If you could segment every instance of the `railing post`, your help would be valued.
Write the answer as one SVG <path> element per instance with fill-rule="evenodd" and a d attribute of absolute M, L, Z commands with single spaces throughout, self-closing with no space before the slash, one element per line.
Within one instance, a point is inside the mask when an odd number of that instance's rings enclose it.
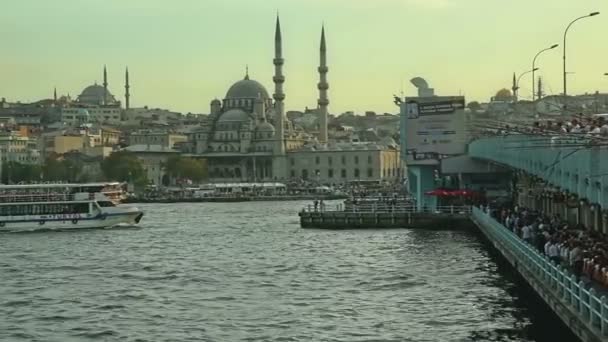
<path fill-rule="evenodd" d="M 602 295 L 601 300 L 601 304 L 600 314 L 601 312 L 600 319 L 601 320 L 600 327 L 602 336 L 606 336 L 608 327 L 606 323 L 606 319 L 607 319 L 606 315 L 608 314 L 608 310 L 606 309 L 607 301 L 606 297 Z"/>
<path fill-rule="evenodd" d="M 594 300 L 596 293 L 594 292 L 596 292 L 592 287 L 589 291 L 589 295 L 587 299 L 588 307 L 589 311 L 588 320 L 593 326 L 593 324 L 594 318 L 593 320 L 594 312 Z"/>
<path fill-rule="evenodd" d="M 575 296 L 576 280 L 577 280 L 575 275 L 571 275 L 569 284 L 569 294 L 568 301 L 572 306 L 573 302 L 573 298 L 575 298 Z"/>
<path fill-rule="evenodd" d="M 584 283 L 581 281 L 579 281 L 578 286 L 578 298 L 576 302 L 577 307 L 577 312 L 582 315 L 584 312 L 584 308 L 582 304 L 584 292 Z"/>
<path fill-rule="evenodd" d="M 452 204 L 450 210 L 451 208 L 451 214 L 454 214 L 454 207 Z"/>

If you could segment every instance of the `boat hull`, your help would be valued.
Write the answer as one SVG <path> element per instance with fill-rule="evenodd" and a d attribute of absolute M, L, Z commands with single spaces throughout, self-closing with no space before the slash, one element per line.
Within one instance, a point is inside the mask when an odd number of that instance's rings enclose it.
<path fill-rule="evenodd" d="M 95 217 L 74 219 L 65 218 L 67 219 L 28 220 L 0 221 L 0 231 L 15 232 L 21 232 L 41 230 L 73 230 L 99 228 L 108 228 L 124 224 L 127 225 L 134 225 L 140 222 L 143 215 L 142 211 L 130 211 L 128 212 L 100 215 Z"/>

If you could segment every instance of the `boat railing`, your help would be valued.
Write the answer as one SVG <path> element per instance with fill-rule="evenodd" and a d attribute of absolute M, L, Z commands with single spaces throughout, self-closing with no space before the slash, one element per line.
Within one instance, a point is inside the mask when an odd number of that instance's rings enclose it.
<path fill-rule="evenodd" d="M 507 250 L 513 254 L 517 260 L 518 268 L 522 267 L 527 270 L 531 277 L 535 278 L 543 284 L 547 290 L 553 293 L 565 307 L 576 313 L 580 319 L 593 327 L 604 337 L 608 336 L 608 299 L 602 291 L 596 291 L 593 287 L 589 288 L 585 283 L 566 269 L 552 261 L 545 255 L 540 254 L 534 247 L 526 243 L 514 233 L 495 220 L 488 214 L 477 208 L 473 208 L 472 216 L 488 234 Z"/>
<path fill-rule="evenodd" d="M 302 209 L 302 212 L 306 212 L 310 213 L 317 212 L 366 213 L 374 214 L 377 213 L 425 213 L 448 214 L 470 214 L 472 209 L 471 206 L 438 206 L 434 208 L 421 208 L 417 206 L 409 204 L 386 205 L 384 204 L 379 205 L 366 203 L 362 204 L 345 206 L 344 204 L 333 205 L 329 206 L 320 203 L 316 205 L 312 204 L 308 205 Z"/>
<path fill-rule="evenodd" d="M 13 203 L 36 202 L 46 202 L 69 201 L 74 201 L 74 194 L 62 193 L 55 194 L 0 194 L 0 203 Z"/>
<path fill-rule="evenodd" d="M 381 197 L 383 196 L 376 196 L 356 197 L 356 195 L 353 199 L 352 197 L 346 200 L 351 203 L 355 201 L 360 202 L 371 202 L 386 203 L 390 203 L 391 201 L 400 202 L 412 201 L 412 197 L 403 196 L 393 197 L 387 196 Z"/>

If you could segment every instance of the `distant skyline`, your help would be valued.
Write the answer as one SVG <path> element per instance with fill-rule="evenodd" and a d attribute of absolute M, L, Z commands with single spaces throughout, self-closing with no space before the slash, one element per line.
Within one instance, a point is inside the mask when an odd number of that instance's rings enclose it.
<path fill-rule="evenodd" d="M 349 110 L 360 113 L 367 110 L 394 113 L 398 111 L 392 102 L 392 94 L 416 95 L 416 90 L 408 81 L 416 76 L 424 77 L 439 95 L 465 95 L 468 101 L 487 101 L 500 88 L 510 88 L 512 74 L 530 70 L 533 56 L 540 50 L 553 44 L 561 44 L 558 48 L 544 54 L 537 60 L 538 76 L 542 76 L 546 94 L 559 94 L 562 90 L 562 42 L 564 29 L 572 19 L 599 10 L 599 16 L 577 22 L 568 33 L 569 94 L 600 91 L 608 93 L 608 45 L 604 42 L 608 29 L 608 0 L 573 1 L 569 0 L 417 0 L 176 0 L 171 2 L 148 0 L 5 0 L 0 11 L 2 52 L 0 56 L 0 96 L 10 101 L 31 101 L 52 97 L 55 86 L 60 96 L 68 93 L 74 98 L 88 85 L 102 82 L 103 65 L 107 65 L 110 91 L 124 103 L 124 71 L 129 66 L 132 107 L 148 106 L 165 108 L 182 112 L 208 113 L 212 98 L 223 98 L 230 85 L 243 78 L 248 64 L 250 77 L 260 82 L 272 93 L 274 19 L 279 11 L 283 33 L 286 111 L 316 107 L 321 24 L 325 23 L 328 53 L 330 113 L 337 114 Z M 520 84 L 519 99 L 531 99 L 531 77 L 526 74 Z"/>

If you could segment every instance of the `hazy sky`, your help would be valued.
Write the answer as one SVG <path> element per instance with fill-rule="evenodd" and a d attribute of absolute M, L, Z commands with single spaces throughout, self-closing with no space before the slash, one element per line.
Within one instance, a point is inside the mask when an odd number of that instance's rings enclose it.
<path fill-rule="evenodd" d="M 3 0 L 0 10 L 0 97 L 25 101 L 51 97 L 54 85 L 60 94 L 78 95 L 84 87 L 96 81 L 102 83 L 102 65 L 107 64 L 111 92 L 123 101 L 124 67 L 130 66 L 132 106 L 148 105 L 186 112 L 207 113 L 210 101 L 215 97 L 222 98 L 230 85 L 244 76 L 245 64 L 249 65 L 251 78 L 258 80 L 272 93 L 273 30 L 276 11 L 280 12 L 284 39 L 286 108 L 293 111 L 316 105 L 318 52 L 321 23 L 325 21 L 328 47 L 330 95 L 330 112 L 339 113 L 346 110 L 396 112 L 391 97 L 400 92 L 403 83 L 406 96 L 416 93 L 408 80 L 415 76 L 425 77 L 440 95 L 466 94 L 467 100 L 486 100 L 502 87 L 510 87 L 512 73 L 530 70 L 533 56 L 541 49 L 557 42 L 560 47 L 539 57 L 540 76 L 544 77 L 547 94 L 558 94 L 562 90 L 561 61 L 563 31 L 570 20 L 593 11 L 601 11 L 602 15 L 576 22 L 568 35 L 569 81 L 569 93 L 600 90 L 608 93 L 608 49 L 608 0 L 260 0 Z M 530 98 L 531 77 L 523 76 L 520 97 Z"/>

